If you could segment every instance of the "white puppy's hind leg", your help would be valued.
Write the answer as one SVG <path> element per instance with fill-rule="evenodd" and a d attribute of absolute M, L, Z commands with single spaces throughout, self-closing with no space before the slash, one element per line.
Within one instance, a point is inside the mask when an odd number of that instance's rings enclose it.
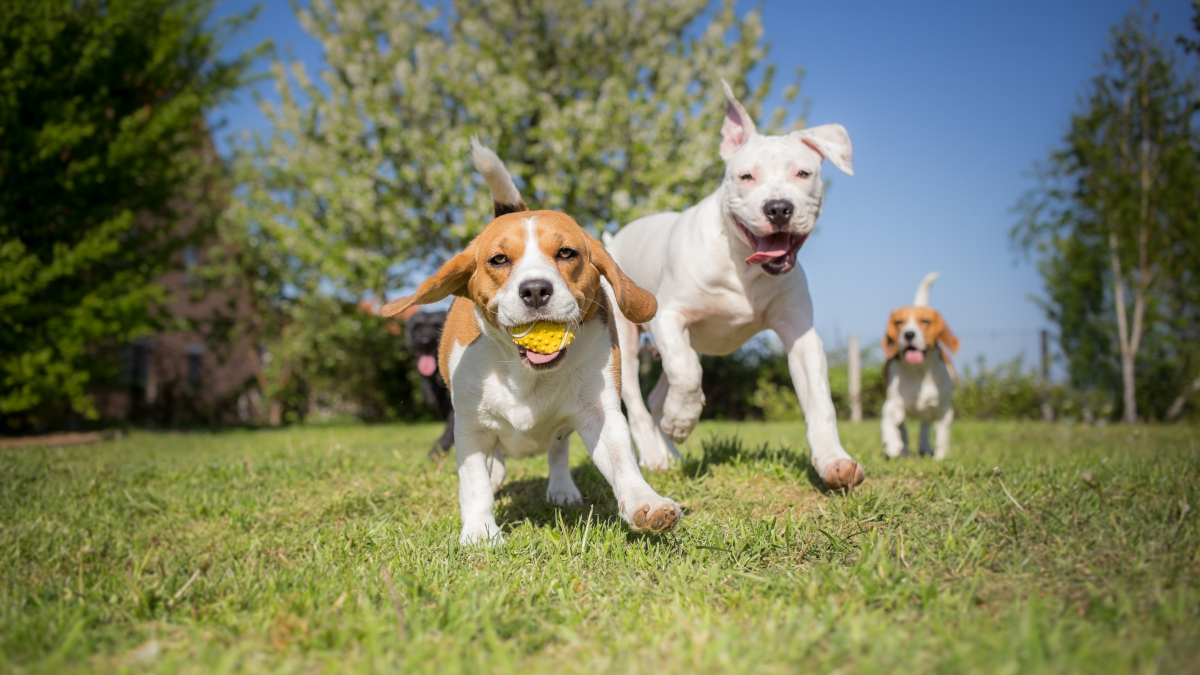
<path fill-rule="evenodd" d="M 664 403 L 669 390 L 669 382 L 664 372 L 658 380 L 649 395 L 648 400 L 653 427 L 653 437 L 658 449 L 653 457 L 656 461 L 648 461 L 646 455 L 642 456 L 641 465 L 653 470 L 666 470 L 674 460 L 679 459 L 681 456 L 674 442 L 662 429 L 661 425 Z"/>
<path fill-rule="evenodd" d="M 941 460 L 945 458 L 949 450 L 951 429 L 954 416 L 954 410 L 950 406 L 936 422 L 936 449 L 934 455 L 935 460 Z"/>
<path fill-rule="evenodd" d="M 658 421 L 646 407 L 641 395 L 639 384 L 638 339 L 638 326 L 629 321 L 619 312 L 613 312 L 616 318 L 622 364 L 622 377 L 621 398 L 627 410 L 632 438 L 640 455 L 641 465 L 654 470 L 668 469 L 673 457 L 677 457 L 678 453 L 673 446 L 667 447 L 658 426 Z"/>
<path fill-rule="evenodd" d="M 904 455 L 907 445 L 907 432 L 905 426 L 905 410 L 902 402 L 890 397 L 885 402 L 881 414 L 881 425 L 882 439 L 885 454 L 891 458 L 898 458 Z"/>
<path fill-rule="evenodd" d="M 551 446 L 548 456 L 549 470 L 549 483 L 547 493 L 547 500 L 551 503 L 559 505 L 581 504 L 582 496 L 574 482 L 570 473 L 569 456 L 569 446 L 570 428 L 559 431 Z"/>
<path fill-rule="evenodd" d="M 493 472 L 496 468 L 498 451 L 495 438 L 479 432 L 467 432 L 456 425 L 456 451 L 460 484 L 459 488 L 460 514 L 462 520 L 461 543 L 470 544 L 481 542 L 499 543 L 504 541 L 493 513 L 494 505 Z M 498 461 L 503 475 L 503 457 Z"/>

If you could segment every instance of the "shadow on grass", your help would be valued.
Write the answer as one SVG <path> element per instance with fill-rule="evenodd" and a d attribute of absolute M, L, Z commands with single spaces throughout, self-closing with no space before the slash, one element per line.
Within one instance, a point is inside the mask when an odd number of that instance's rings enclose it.
<path fill-rule="evenodd" d="M 804 476 L 812 486 L 823 492 L 828 490 L 811 462 L 811 454 L 804 452 L 798 452 L 790 447 L 780 446 L 773 447 L 766 442 L 753 449 L 747 449 L 739 436 L 711 436 L 701 442 L 701 451 L 698 456 L 692 455 L 684 458 L 682 468 L 684 474 L 690 478 L 697 479 L 707 474 L 712 466 L 757 463 L 768 463 L 781 465 L 798 475 Z"/>
<path fill-rule="evenodd" d="M 549 503 L 546 498 L 548 477 L 529 478 L 506 483 L 497 494 L 496 520 L 503 527 L 526 521 L 536 527 L 558 527 L 559 512 L 564 523 L 570 524 L 588 519 L 590 513 L 593 524 L 621 524 L 618 508 L 610 486 L 593 463 L 588 462 L 571 470 L 572 477 L 582 496 L 582 503 L 578 505 L 561 506 Z"/>

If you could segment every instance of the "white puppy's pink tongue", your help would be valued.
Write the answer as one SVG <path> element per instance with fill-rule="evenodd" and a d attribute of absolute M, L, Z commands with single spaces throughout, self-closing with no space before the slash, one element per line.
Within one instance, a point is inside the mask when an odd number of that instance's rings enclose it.
<path fill-rule="evenodd" d="M 761 264 L 788 254 L 791 238 L 788 233 L 777 233 L 767 236 L 761 237 L 757 240 L 755 253 L 745 259 L 746 264 Z"/>
<path fill-rule="evenodd" d="M 922 363 L 925 357 L 924 352 L 915 349 L 905 350 L 905 360 L 910 364 L 918 364 Z"/>
<path fill-rule="evenodd" d="M 561 349 L 550 354 L 541 354 L 528 349 L 525 354 L 528 359 L 532 364 L 539 365 L 545 364 L 550 362 L 557 358 L 561 351 Z"/>
<path fill-rule="evenodd" d="M 421 375 L 427 377 L 432 376 L 437 368 L 436 358 L 432 355 L 421 355 L 418 359 L 418 370 Z"/>

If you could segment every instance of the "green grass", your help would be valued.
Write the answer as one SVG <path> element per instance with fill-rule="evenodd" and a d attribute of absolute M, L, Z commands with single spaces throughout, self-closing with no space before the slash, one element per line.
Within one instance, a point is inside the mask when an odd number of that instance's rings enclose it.
<path fill-rule="evenodd" d="M 0 672 L 624 672 L 669 673 L 742 672 L 1200 672 L 1200 430 L 1195 427 L 1085 427 L 959 422 L 950 460 L 883 461 L 875 424 L 843 425 L 845 444 L 866 466 L 867 484 L 848 496 L 824 494 L 813 486 L 801 424 L 704 423 L 685 447 L 687 462 L 676 471 L 648 476 L 655 488 L 684 505 L 686 516 L 677 533 L 659 538 L 632 534 L 618 521 L 609 489 L 575 441 L 573 464 L 585 507 L 558 509 L 545 505 L 546 460 L 513 461 L 496 509 L 508 542 L 498 549 L 459 547 L 454 460 L 436 466 L 424 457 L 436 426 L 300 428 L 279 431 L 136 435 L 122 440 L 73 448 L 0 450 Z M 386 566 L 396 589 L 395 604 L 380 569 Z"/>

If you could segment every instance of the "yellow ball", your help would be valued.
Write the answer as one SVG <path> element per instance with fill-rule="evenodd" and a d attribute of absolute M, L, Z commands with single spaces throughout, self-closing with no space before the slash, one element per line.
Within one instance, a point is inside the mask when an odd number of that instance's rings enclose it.
<path fill-rule="evenodd" d="M 566 323 L 555 323 L 543 321 L 539 321 L 532 324 L 510 328 L 510 334 L 514 343 L 531 351 L 541 354 L 551 354 L 564 348 L 574 340 L 574 335 Z"/>

